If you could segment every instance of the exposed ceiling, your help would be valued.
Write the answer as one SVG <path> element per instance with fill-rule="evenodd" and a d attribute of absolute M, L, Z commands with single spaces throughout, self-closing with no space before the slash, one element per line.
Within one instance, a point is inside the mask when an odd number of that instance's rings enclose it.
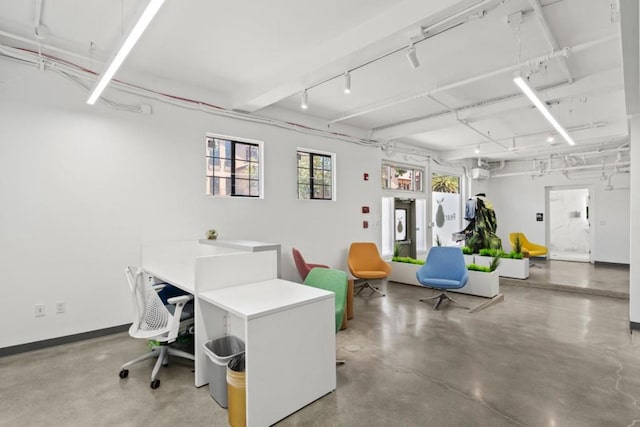
<path fill-rule="evenodd" d="M 202 99 L 227 109 L 269 117 L 284 110 L 311 116 L 330 126 L 346 125 L 362 129 L 367 138 L 387 143 L 397 141 L 436 152 L 445 161 L 480 157 L 492 161 L 531 158 L 553 152 L 578 152 L 620 146 L 628 140 L 618 2 L 614 0 L 478 0 L 448 1 L 328 0 L 316 1 L 282 0 L 259 1 L 167 0 L 115 78 L 143 87 L 168 91 L 161 82 L 175 82 L 202 89 Z M 0 2 L 0 67 L 11 51 L 6 48 L 20 48 L 62 59 L 99 73 L 145 5 L 147 0 L 7 0 Z M 569 147 L 512 82 L 516 71 L 526 77 L 559 122 L 570 132 L 577 146 Z M 413 41 L 420 66 L 413 70 L 405 54 Z M 344 73 L 351 72 L 351 94 L 344 94 Z M 309 109 L 300 110 L 301 94 L 307 89 Z"/>

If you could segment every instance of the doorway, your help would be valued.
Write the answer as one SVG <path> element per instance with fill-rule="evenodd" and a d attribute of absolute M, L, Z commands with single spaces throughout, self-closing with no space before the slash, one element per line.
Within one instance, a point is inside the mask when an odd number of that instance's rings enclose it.
<path fill-rule="evenodd" d="M 548 239 L 549 259 L 556 260 L 587 262 L 591 262 L 590 203 L 590 189 L 586 187 L 571 187 L 569 188 L 547 188 L 548 224 Z"/>
<path fill-rule="evenodd" d="M 415 199 L 406 199 L 394 198 L 394 240 L 395 246 L 394 253 L 401 257 L 409 257 L 416 258 L 416 244 Z"/>

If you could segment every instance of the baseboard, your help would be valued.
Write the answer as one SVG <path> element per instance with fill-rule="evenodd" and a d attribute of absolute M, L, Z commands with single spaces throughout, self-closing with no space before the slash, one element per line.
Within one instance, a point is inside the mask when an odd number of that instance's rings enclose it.
<path fill-rule="evenodd" d="M 0 348 L 0 357 L 12 355 L 46 348 L 59 345 L 71 343 L 84 340 L 113 334 L 128 331 L 130 324 L 116 326 L 82 333 L 81 333 L 60 337 L 39 341 L 2 348 Z"/>
<path fill-rule="evenodd" d="M 594 261 L 595 266 L 596 265 L 610 267 L 617 268 L 615 267 L 626 269 L 630 268 L 630 264 L 628 263 L 620 263 L 601 261 L 597 261 L 598 260 Z"/>
<path fill-rule="evenodd" d="M 635 330 L 640 330 L 640 323 L 638 322 L 630 322 L 630 331 L 633 332 Z"/>

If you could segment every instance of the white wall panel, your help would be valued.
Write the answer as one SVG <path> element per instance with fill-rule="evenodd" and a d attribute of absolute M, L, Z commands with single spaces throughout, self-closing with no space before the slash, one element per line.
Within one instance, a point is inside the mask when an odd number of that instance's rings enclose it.
<path fill-rule="evenodd" d="M 20 70 L 19 78 L 0 86 L 0 256 L 4 287 L 8 295 L 0 320 L 3 325 L 14 325 L 0 335 L 0 348 L 130 323 L 130 303 L 124 272 L 125 265 L 140 263 L 140 245 L 153 242 L 204 238 L 207 229 L 215 228 L 223 239 L 247 239 L 282 243 L 282 278 L 299 280 L 290 255 L 292 246 L 298 247 L 310 262 L 321 263 L 345 270 L 347 250 L 351 241 L 380 241 L 380 150 L 278 128 L 200 113 L 142 99 L 132 101 L 153 104 L 152 116 L 113 111 L 103 105 L 85 106 L 86 93 L 55 74 Z M 205 195 L 205 133 L 212 132 L 265 141 L 265 199 L 212 198 Z M 296 185 L 296 150 L 297 146 L 337 153 L 337 201 L 297 200 Z M 34 318 L 34 304 L 46 304 L 46 317 Z M 55 315 L 55 301 L 66 300 L 67 313 Z M 361 214 L 362 205 L 370 206 L 371 214 Z M 362 219 L 369 219 L 369 229 L 362 229 Z M 370 174 L 369 182 L 362 179 L 364 171 Z"/>

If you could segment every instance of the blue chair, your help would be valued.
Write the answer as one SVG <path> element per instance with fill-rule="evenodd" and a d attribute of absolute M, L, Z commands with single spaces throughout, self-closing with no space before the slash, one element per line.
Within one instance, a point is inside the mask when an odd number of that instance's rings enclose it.
<path fill-rule="evenodd" d="M 468 280 L 468 272 L 461 249 L 457 247 L 431 247 L 425 263 L 416 273 L 417 281 L 424 286 L 439 290 L 442 292 L 434 297 L 420 299 L 421 303 L 428 300 L 437 300 L 434 307 L 436 311 L 444 299 L 459 305 L 464 308 L 467 308 L 454 300 L 445 292 L 450 289 L 458 289 L 464 287 Z"/>

